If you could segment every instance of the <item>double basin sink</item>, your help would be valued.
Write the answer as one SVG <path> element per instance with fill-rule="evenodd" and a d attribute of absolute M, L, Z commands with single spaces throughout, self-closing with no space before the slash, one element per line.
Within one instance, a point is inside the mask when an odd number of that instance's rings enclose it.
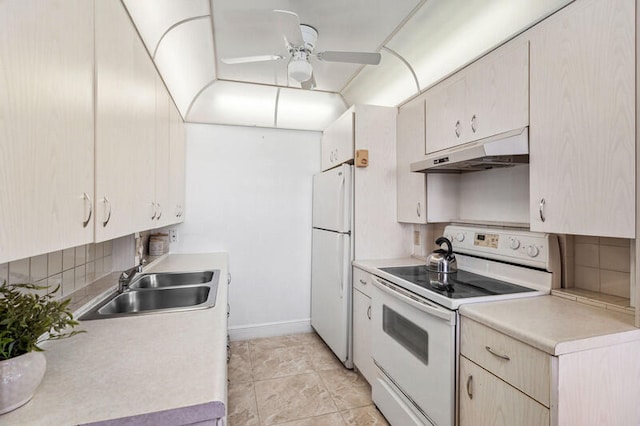
<path fill-rule="evenodd" d="M 112 293 L 107 298 L 79 317 L 79 320 L 89 320 L 167 312 L 183 311 L 209 308 L 215 306 L 220 270 L 206 270 L 206 271 L 172 273 L 147 273 L 136 275 L 125 291 Z"/>

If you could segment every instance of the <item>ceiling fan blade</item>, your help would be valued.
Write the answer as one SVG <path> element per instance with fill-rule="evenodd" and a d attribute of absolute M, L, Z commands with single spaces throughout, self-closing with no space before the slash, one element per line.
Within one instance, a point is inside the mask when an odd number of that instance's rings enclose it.
<path fill-rule="evenodd" d="M 296 13 L 284 10 L 274 10 L 273 12 L 276 14 L 281 32 L 283 33 L 286 43 L 295 47 L 304 46 L 304 42 L 301 31 L 299 18 Z"/>
<path fill-rule="evenodd" d="M 238 57 L 230 58 L 220 58 L 221 62 L 225 64 L 232 65 L 236 64 L 249 63 L 271 61 L 285 59 L 285 57 L 280 55 L 261 55 L 259 56 Z"/>
<path fill-rule="evenodd" d="M 306 90 L 310 90 L 315 88 L 316 87 L 316 83 L 315 78 L 313 73 L 311 76 L 308 80 L 301 83 L 301 88 Z"/>
<path fill-rule="evenodd" d="M 316 53 L 317 59 L 325 61 L 336 62 L 340 62 L 373 65 L 378 65 L 381 60 L 381 53 L 357 52 L 326 51 Z"/>

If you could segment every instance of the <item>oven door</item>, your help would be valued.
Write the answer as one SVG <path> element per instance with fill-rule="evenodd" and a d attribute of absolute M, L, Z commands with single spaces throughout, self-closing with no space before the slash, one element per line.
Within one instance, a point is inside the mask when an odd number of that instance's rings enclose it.
<path fill-rule="evenodd" d="M 382 373 L 374 385 L 374 403 L 376 395 L 388 395 L 390 390 L 395 390 L 400 392 L 395 399 L 408 402 L 407 406 L 416 414 L 439 426 L 453 425 L 455 416 L 455 339 L 456 317 L 455 312 L 422 299 L 403 289 L 378 277 L 372 276 L 372 281 L 375 285 L 372 292 L 372 351 L 374 360 Z M 385 410 L 392 398 L 388 397 L 379 406 L 386 416 L 397 417 L 397 412 L 402 411 L 397 407 Z M 395 419 L 387 417 L 393 425 Z"/>

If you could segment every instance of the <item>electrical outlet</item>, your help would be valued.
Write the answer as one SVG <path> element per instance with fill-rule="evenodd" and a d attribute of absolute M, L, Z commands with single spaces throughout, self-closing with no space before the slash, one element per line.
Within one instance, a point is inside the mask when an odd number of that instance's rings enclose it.
<path fill-rule="evenodd" d="M 417 230 L 413 232 L 414 245 L 417 246 L 421 245 L 420 244 L 420 231 L 417 231 Z"/>
<path fill-rule="evenodd" d="M 178 237 L 177 230 L 175 229 L 171 229 L 167 232 L 169 232 L 169 238 L 171 243 L 175 243 L 178 241 Z"/>

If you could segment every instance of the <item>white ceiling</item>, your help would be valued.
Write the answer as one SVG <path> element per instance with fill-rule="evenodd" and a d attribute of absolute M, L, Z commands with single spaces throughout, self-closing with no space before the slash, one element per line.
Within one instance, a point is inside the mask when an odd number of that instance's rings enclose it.
<path fill-rule="evenodd" d="M 122 0 L 128 11 L 181 113 L 186 121 L 208 123 L 287 128 L 309 130 L 322 130 L 353 103 L 395 106 L 414 96 L 573 0 L 233 0 Z M 319 33 L 316 50 L 359 51 L 381 52 L 383 61 L 377 67 L 312 60 L 317 87 L 311 91 L 299 89 L 299 83 L 288 80 L 286 69 L 287 60 L 233 65 L 222 64 L 221 58 L 260 55 L 288 55 L 273 12 L 274 8 L 288 10 L 299 14 L 301 23 L 313 26 Z"/>

